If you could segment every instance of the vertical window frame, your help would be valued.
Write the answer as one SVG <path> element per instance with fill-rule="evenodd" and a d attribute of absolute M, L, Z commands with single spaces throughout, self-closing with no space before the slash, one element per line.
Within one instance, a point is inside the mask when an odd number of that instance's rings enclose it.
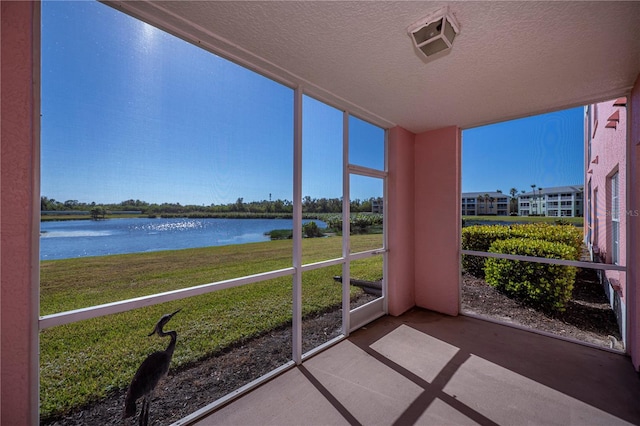
<path fill-rule="evenodd" d="M 609 179 L 609 183 L 611 194 L 610 216 L 611 218 L 611 243 L 610 241 L 611 249 L 611 263 L 618 265 L 620 260 L 620 209 L 619 186 L 619 172 L 616 171 Z"/>

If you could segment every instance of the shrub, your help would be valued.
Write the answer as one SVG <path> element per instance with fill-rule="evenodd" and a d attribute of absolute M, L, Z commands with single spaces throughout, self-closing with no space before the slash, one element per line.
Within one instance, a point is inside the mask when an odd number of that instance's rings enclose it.
<path fill-rule="evenodd" d="M 571 225 L 554 225 L 543 223 L 534 223 L 530 224 L 514 224 L 509 226 L 495 225 L 478 225 L 462 228 L 462 249 L 487 252 L 495 241 L 513 238 L 528 238 L 560 243 L 568 245 L 575 249 L 575 254 L 572 260 L 578 260 L 581 252 L 583 235 L 581 229 Z M 478 256 L 466 256 L 462 255 L 462 266 L 465 271 L 479 278 L 483 278 L 486 259 Z"/>
<path fill-rule="evenodd" d="M 341 233 L 342 229 L 342 216 L 340 215 L 333 215 L 326 218 L 325 221 L 327 223 L 327 227 L 332 230 L 336 232 Z"/>
<path fill-rule="evenodd" d="M 567 302 L 571 299 L 577 268 L 563 265 L 554 265 L 494 258 L 487 258 L 485 269 L 485 278 L 488 284 L 493 286 L 509 295 L 520 299 L 538 308 L 564 311 Z M 574 248 L 566 244 L 529 238 L 512 238 L 514 239 L 496 240 L 492 244 L 488 252 L 571 260 L 576 259 L 576 252 Z"/>
<path fill-rule="evenodd" d="M 583 242 L 583 234 L 581 228 L 571 225 L 556 225 L 545 223 L 536 223 L 532 224 L 525 224 L 513 225 L 511 234 L 513 238 L 531 238 L 554 242 L 562 243 L 570 246 L 574 248 L 576 252 L 573 260 L 578 260 L 580 255 Z"/>
<path fill-rule="evenodd" d="M 510 237 L 510 227 L 498 225 L 474 225 L 462 229 L 462 249 L 466 250 L 483 251 L 488 251 L 492 243 L 499 239 L 505 239 Z M 480 278 L 484 278 L 484 272 L 485 258 L 476 256 L 472 256 L 462 255 L 462 267 L 465 271 L 474 276 Z"/>
<path fill-rule="evenodd" d="M 381 228 L 383 223 L 383 214 L 365 213 L 358 213 L 350 215 L 350 230 L 352 234 L 378 233 L 381 232 Z M 329 229 L 340 234 L 342 231 L 342 215 L 335 215 L 327 218 L 325 220 Z"/>
<path fill-rule="evenodd" d="M 302 225 L 302 227 L 303 235 L 308 238 L 320 237 L 324 236 L 324 235 L 321 230 L 313 220 Z"/>
<path fill-rule="evenodd" d="M 290 229 L 276 229 L 264 233 L 269 236 L 271 240 L 277 240 L 292 239 L 293 235 L 293 231 Z"/>

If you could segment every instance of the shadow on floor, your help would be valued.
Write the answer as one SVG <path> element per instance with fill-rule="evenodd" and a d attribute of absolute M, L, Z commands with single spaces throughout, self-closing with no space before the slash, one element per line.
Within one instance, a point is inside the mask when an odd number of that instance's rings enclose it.
<path fill-rule="evenodd" d="M 415 309 L 399 317 L 384 317 L 354 333 L 350 337 L 204 418 L 198 424 L 288 425 L 370 424 L 387 425 L 442 424 L 519 425 L 524 424 L 589 425 L 640 424 L 640 381 L 627 356 L 468 317 L 451 317 L 419 309 Z"/>

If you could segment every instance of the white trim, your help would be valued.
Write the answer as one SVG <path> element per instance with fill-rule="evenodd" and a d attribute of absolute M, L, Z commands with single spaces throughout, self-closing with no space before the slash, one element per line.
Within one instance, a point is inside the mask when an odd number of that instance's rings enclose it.
<path fill-rule="evenodd" d="M 302 161 L 303 149 L 302 145 L 303 117 L 303 91 L 302 87 L 296 87 L 294 94 L 294 138 L 293 181 L 293 264 L 295 271 L 293 279 L 292 304 L 292 359 L 297 365 L 302 362 L 302 243 Z"/>
<path fill-rule="evenodd" d="M 342 257 L 338 258 L 302 265 L 301 268 L 302 272 L 306 272 L 314 270 L 332 266 L 344 263 L 347 260 Z"/>
<path fill-rule="evenodd" d="M 626 271 L 626 267 L 624 266 L 600 263 L 577 261 L 558 259 L 545 258 L 530 256 L 516 255 L 468 250 L 461 250 L 461 254 L 483 257 L 488 257 L 529 262 L 560 265 L 603 270 L 609 270 Z"/>
<path fill-rule="evenodd" d="M 289 275 L 295 275 L 295 267 L 291 267 L 212 283 L 204 284 L 136 298 L 129 299 L 68 311 L 60 312 L 40 317 L 38 321 L 40 331 L 52 327 L 127 311 L 131 310 L 209 293 L 234 287 L 252 284 Z M 347 258 L 337 258 L 319 262 L 302 265 L 298 268 L 301 272 L 305 272 L 387 253 L 386 249 L 375 249 L 356 253 L 349 254 Z"/>
<path fill-rule="evenodd" d="M 350 253 L 347 260 L 351 261 L 363 259 L 377 255 L 384 254 L 388 252 L 388 250 L 384 248 L 380 248 L 376 249 L 368 250 L 362 252 Z"/>
<path fill-rule="evenodd" d="M 350 182 L 349 159 L 349 113 L 343 110 L 343 159 L 342 167 L 343 191 L 342 237 L 342 257 L 349 260 L 342 265 L 342 331 L 345 336 L 349 336 L 350 326 L 350 252 L 351 248 L 350 221 Z"/>
<path fill-rule="evenodd" d="M 371 177 L 383 179 L 387 177 L 387 172 L 376 169 L 360 166 L 349 164 L 348 169 L 350 173 L 367 177 Z"/>
<path fill-rule="evenodd" d="M 364 305 L 358 307 L 351 311 L 351 326 L 350 333 L 373 321 L 387 314 L 384 310 L 385 302 L 385 297 L 379 297 Z"/>
<path fill-rule="evenodd" d="M 389 167 L 388 169 L 389 135 L 389 130 L 384 130 L 384 170 L 386 174 L 385 178 L 383 180 L 383 251 L 383 267 L 382 290 L 383 305 L 382 310 L 384 314 L 388 314 L 388 247 L 388 196 L 389 192 L 388 183 L 388 175 Z"/>
<path fill-rule="evenodd" d="M 345 148 L 345 158 L 346 168 L 345 179 L 348 183 L 352 174 L 381 180 L 383 185 L 383 209 L 382 213 L 383 217 L 383 238 L 382 247 L 355 253 L 350 253 L 350 250 L 343 254 L 349 261 L 345 264 L 349 266 L 350 262 L 375 256 L 382 255 L 383 266 L 382 289 L 382 295 L 378 298 L 368 303 L 353 310 L 349 310 L 349 303 L 346 303 L 343 312 L 349 312 L 349 322 L 345 324 L 345 330 L 351 332 L 376 319 L 386 314 L 388 310 L 387 285 L 387 235 L 388 200 L 387 193 L 388 163 L 388 129 L 384 129 L 383 152 L 384 170 L 381 170 L 349 163 L 347 154 L 348 152 L 348 147 Z M 345 228 L 343 225 L 343 235 L 350 234 L 350 227 Z M 347 201 L 350 201 L 350 192 Z M 349 281 L 343 279 L 343 283 Z"/>
<path fill-rule="evenodd" d="M 109 303 L 57 313 L 40 317 L 39 326 L 40 330 L 56 326 L 123 312 L 167 302 L 205 294 L 225 289 L 256 283 L 267 280 L 292 275 L 296 272 L 293 267 L 257 274 L 211 283 L 145 296 Z"/>

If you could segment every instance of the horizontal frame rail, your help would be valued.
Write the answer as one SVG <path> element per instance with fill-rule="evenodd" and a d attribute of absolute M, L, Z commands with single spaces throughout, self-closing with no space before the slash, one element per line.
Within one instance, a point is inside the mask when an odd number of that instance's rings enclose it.
<path fill-rule="evenodd" d="M 301 272 L 305 272 L 326 267 L 342 264 L 346 261 L 342 257 L 319 262 L 301 265 Z"/>
<path fill-rule="evenodd" d="M 380 170 L 357 165 L 349 164 L 348 169 L 349 173 L 355 174 L 368 177 L 384 178 L 389 174 L 385 171 Z"/>
<path fill-rule="evenodd" d="M 382 248 L 378 248 L 380 249 L 376 249 L 359 252 L 354 253 L 350 253 L 349 258 L 350 261 L 363 259 L 366 258 L 378 255 L 381 255 L 387 252 L 389 250 Z"/>
<path fill-rule="evenodd" d="M 39 331 L 49 328 L 108 315 L 120 313 L 135 309 L 156 305 L 162 303 L 179 300 L 190 297 L 202 295 L 221 290 L 260 282 L 285 276 L 292 276 L 296 270 L 293 266 L 283 269 L 210 283 L 130 299 L 68 311 L 42 316 L 39 320 Z M 346 261 L 343 257 L 310 264 L 302 265 L 300 269 L 304 272 L 343 263 Z M 376 249 L 348 255 L 350 260 L 356 260 L 384 253 L 385 249 Z"/>
<path fill-rule="evenodd" d="M 103 316 L 124 312 L 135 309 L 205 294 L 221 290 L 259 282 L 291 275 L 295 273 L 295 268 L 291 267 L 283 269 L 226 280 L 214 283 L 209 283 L 181 289 L 130 299 L 69 311 L 43 316 L 39 319 L 39 329 L 43 330 L 52 327 Z"/>
<path fill-rule="evenodd" d="M 626 267 L 618 265 L 577 261 L 558 259 L 544 258 L 531 256 L 515 255 L 499 253 L 495 253 L 467 250 L 461 250 L 461 254 L 466 255 L 497 258 L 511 260 L 560 265 L 594 269 L 607 270 L 626 271 Z"/>

